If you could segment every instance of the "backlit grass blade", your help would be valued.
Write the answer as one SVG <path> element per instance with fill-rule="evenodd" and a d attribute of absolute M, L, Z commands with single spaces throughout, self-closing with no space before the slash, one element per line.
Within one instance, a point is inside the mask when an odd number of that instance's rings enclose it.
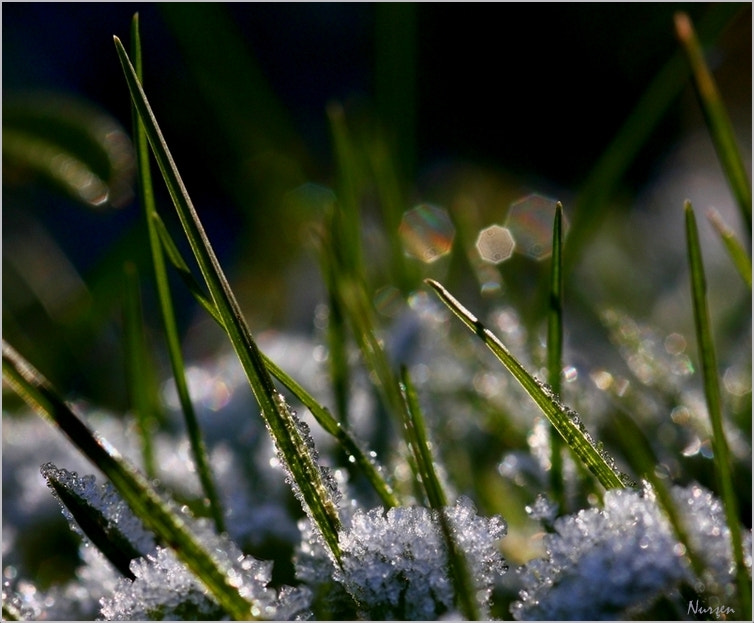
<path fill-rule="evenodd" d="M 452 532 L 445 510 L 448 504 L 447 496 L 437 476 L 428 441 L 424 419 L 415 390 L 409 376 L 407 369 L 402 367 L 400 387 L 403 402 L 402 414 L 406 438 L 416 464 L 431 508 L 437 511 L 441 529 L 448 552 L 448 564 L 459 608 L 468 620 L 479 620 L 480 615 L 475 595 L 474 584 L 464 553 L 460 549 Z"/>
<path fill-rule="evenodd" d="M 46 420 L 61 430 L 80 451 L 106 475 L 132 510 L 157 537 L 171 548 L 182 562 L 201 580 L 218 603 L 234 620 L 250 620 L 254 605 L 241 596 L 232 581 L 171 507 L 160 495 L 145 477 L 140 473 L 103 439 L 97 437 L 63 400 L 49 383 L 37 370 L 9 345 L 3 341 L 3 378 L 26 403 Z"/>
<path fill-rule="evenodd" d="M 752 286 L 752 271 L 751 260 L 745 249 L 732 230 L 724 221 L 719 213 L 712 207 L 707 213 L 708 219 L 720 236 L 737 270 L 750 290 Z"/>
<path fill-rule="evenodd" d="M 719 159 L 742 215 L 747 231 L 751 231 L 752 223 L 752 193 L 745 166 L 737 144 L 732 124 L 714 79 L 705 60 L 703 51 L 689 16 L 682 11 L 675 14 L 676 34 L 686 54 L 694 79 L 694 83 L 700 104 Z"/>
<path fill-rule="evenodd" d="M 319 467 L 301 436 L 294 415 L 277 392 L 239 306 L 200 221 L 128 56 L 119 39 L 114 37 L 115 46 L 125 74 L 132 100 L 145 127 L 146 133 L 191 248 L 232 345 L 245 372 L 269 430 L 294 483 L 300 493 L 302 503 L 322 535 L 334 559 L 340 561 L 338 538 L 340 522 L 336 505 Z"/>
<path fill-rule="evenodd" d="M 569 236 L 569 253 L 564 267 L 568 272 L 575 266 L 589 237 L 599 231 L 599 227 L 610 208 L 610 197 L 627 171 L 649 139 L 653 136 L 658 125 L 687 82 L 688 68 L 682 54 L 679 50 L 661 67 L 589 174 L 581 188 L 572 215 Z M 710 4 L 698 28 L 700 38 L 704 41 L 714 41 L 744 5 L 733 3 L 719 2 Z"/>
<path fill-rule="evenodd" d="M 549 304 L 548 310 L 547 356 L 548 382 L 554 395 L 558 397 L 561 393 L 561 382 L 563 339 L 563 281 L 562 258 L 563 235 L 562 228 L 562 219 L 563 207 L 559 201 L 556 205 L 553 225 Z M 552 490 L 553 500 L 557 503 L 561 513 L 565 513 L 565 499 L 563 475 L 563 449 L 562 438 L 551 430 L 550 438 L 551 448 L 551 462 L 550 479 Z"/>
<path fill-rule="evenodd" d="M 212 474 L 206 449 L 189 391 L 185 368 L 175 316 L 167 273 L 160 240 L 152 214 L 156 212 L 150 168 L 149 146 L 144 126 L 134 105 L 132 111 L 134 130 L 134 142 L 137 156 L 138 186 L 139 197 L 144 210 L 162 319 L 174 381 L 185 422 L 196 471 L 201 483 L 204 494 L 209 504 L 209 510 L 219 534 L 225 532 L 225 523 L 220 500 Z M 138 14 L 133 17 L 131 32 L 136 74 L 141 78 L 141 51 Z"/>
<path fill-rule="evenodd" d="M 628 478 L 619 473 L 611 458 L 598 450 L 576 413 L 566 407 L 539 381 L 531 375 L 507 349 L 502 342 L 440 284 L 432 279 L 424 280 L 437 294 L 443 302 L 463 323 L 470 331 L 480 338 L 527 392 L 574 453 L 606 489 L 627 487 L 632 484 Z"/>
<path fill-rule="evenodd" d="M 381 469 L 362 448 L 360 444 L 352 437 L 345 425 L 340 422 L 301 385 L 267 356 L 262 352 L 262 357 L 268 371 L 277 379 L 308 409 L 319 424 L 337 440 L 346 454 L 362 471 L 382 500 L 388 508 L 399 505 L 393 489 L 381 474 Z M 155 212 L 153 216 L 168 257 L 200 304 L 224 330 L 222 319 L 213 302 L 203 293 L 201 288 L 194 278 L 159 216 Z"/>
<path fill-rule="evenodd" d="M 137 417 L 144 467 L 148 477 L 153 478 L 157 476 L 152 437 L 157 428 L 158 420 L 156 416 L 157 402 L 155 398 L 157 394 L 156 383 L 146 346 L 138 275 L 135 265 L 128 263 L 125 268 L 125 294 L 124 315 L 126 370 L 132 407 Z"/>
<path fill-rule="evenodd" d="M 732 475 L 731 456 L 723 427 L 722 405 L 716 357 L 706 295 L 706 282 L 696 221 L 691 203 L 687 201 L 685 205 L 685 220 L 695 326 L 706 399 L 713 434 L 712 441 L 714 456 L 714 464 L 732 542 L 733 556 L 736 566 L 736 576 L 743 613 L 743 619 L 747 620 L 751 618 L 751 585 L 744 562 L 738 504 Z"/>

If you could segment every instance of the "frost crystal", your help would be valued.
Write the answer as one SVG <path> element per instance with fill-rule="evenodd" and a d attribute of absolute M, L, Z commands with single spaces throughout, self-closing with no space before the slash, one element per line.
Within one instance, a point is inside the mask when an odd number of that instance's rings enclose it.
<path fill-rule="evenodd" d="M 342 567 L 335 576 L 355 599 L 363 611 L 371 618 L 422 620 L 434 619 L 453 610 L 454 596 L 452 580 L 449 575 L 447 554 L 436 513 L 424 507 L 398 507 L 385 512 L 380 507 L 366 512 L 358 511 L 353 515 L 349 528 L 341 533 Z M 478 516 L 472 504 L 463 498 L 456 505 L 446 510 L 456 540 L 466 556 L 476 584 L 476 594 L 482 608 L 486 610 L 493 583 L 507 569 L 496 542 L 506 534 L 507 526 L 498 516 L 488 519 Z"/>
<path fill-rule="evenodd" d="M 662 594 L 667 594 L 684 582 L 693 583 L 693 577 L 683 549 L 649 489 L 642 492 L 626 489 L 607 491 L 603 509 L 590 508 L 558 519 L 554 522 L 555 533 L 544 536 L 548 557 L 529 562 L 521 570 L 523 585 L 518 601 L 510 608 L 517 620 L 597 620 L 625 618 L 630 612 L 640 612 L 648 607 Z M 709 492 L 697 485 L 686 488 L 674 487 L 672 492 L 693 546 L 702 556 L 707 569 L 704 581 L 707 589 L 717 592 L 732 582 L 730 540 L 720 502 Z"/>
<path fill-rule="evenodd" d="M 134 557 L 152 550 L 155 544 L 152 534 L 145 529 L 142 523 L 132 512 L 110 483 L 105 483 L 101 488 L 97 486 L 95 477 L 91 475 L 82 476 L 64 469 L 59 469 L 50 462 L 41 467 L 41 472 L 60 501 L 63 511 L 73 530 L 86 538 L 95 540 L 95 545 L 102 549 L 105 545 L 97 539 L 97 534 L 126 553 L 132 553 Z M 85 520 L 88 527 L 84 529 L 78 524 Z"/>
<path fill-rule="evenodd" d="M 101 600 L 102 607 L 101 614 L 107 620 L 181 619 L 186 620 L 224 620 L 228 617 L 213 600 L 201 582 L 179 561 L 171 550 L 158 546 L 154 552 L 130 563 L 135 580 L 121 579 L 112 595 Z M 215 535 L 206 519 L 193 522 L 192 529 L 203 542 L 208 551 L 213 552 L 216 561 L 242 596 L 255 605 L 251 615 L 267 619 L 306 618 L 310 601 L 308 590 L 286 587 L 279 594 L 268 586 L 271 579 L 272 562 L 258 560 L 244 553 L 227 537 Z"/>

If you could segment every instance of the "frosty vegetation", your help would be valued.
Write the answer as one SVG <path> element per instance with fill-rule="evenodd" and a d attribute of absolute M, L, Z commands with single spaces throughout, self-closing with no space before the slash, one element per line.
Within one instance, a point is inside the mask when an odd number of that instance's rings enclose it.
<path fill-rule="evenodd" d="M 685 266 L 683 257 L 658 243 L 649 255 L 617 248 L 616 237 L 595 241 L 580 274 L 579 311 L 571 317 L 560 363 L 549 371 L 545 313 L 531 311 L 536 294 L 526 281 L 548 283 L 547 264 L 520 257 L 523 279 L 475 256 L 473 234 L 453 248 L 453 234 L 442 236 L 443 260 L 432 247 L 431 266 L 397 247 L 411 292 L 382 286 L 382 305 L 370 306 L 379 288 L 336 254 L 365 234 L 380 242 L 353 251 L 379 264 L 399 230 L 378 233 L 359 221 L 360 204 L 374 202 L 373 193 L 313 223 L 334 238 L 317 248 L 327 290 L 305 335 L 274 330 L 252 337 L 255 345 L 323 405 L 338 403 L 340 421 L 329 432 L 306 400 L 273 378 L 255 350 L 256 386 L 227 342 L 232 314 L 220 315 L 220 294 L 196 297 L 217 325 L 202 317 L 210 341 L 226 344 L 206 359 L 189 362 L 185 372 L 224 523 L 220 534 L 201 483 L 172 376 L 163 372 L 156 398 L 164 418 L 150 435 L 156 467 L 149 483 L 176 522 L 167 537 L 114 481 L 106 482 L 62 434 L 23 405 L 3 413 L 3 619 L 8 620 L 228 620 L 232 612 L 218 595 L 229 590 L 250 620 L 450 620 L 468 618 L 534 620 L 735 617 L 746 607 L 740 580 L 751 577 L 751 530 L 740 522 L 751 499 L 741 494 L 743 508 L 731 523 L 712 475 L 717 462 L 693 342 L 693 314 L 682 294 L 651 274 L 660 265 Z M 725 358 L 721 360 L 725 429 L 736 483 L 751 481 L 751 332 L 749 295 L 723 255 L 713 260 L 709 283 L 723 289 Z M 66 403 L 96 434 L 104 448 L 146 474 L 148 460 L 139 441 L 144 433 L 134 413 L 112 413 L 82 400 Z M 469 258 L 462 281 L 484 310 L 465 334 L 449 310 L 424 287 L 417 274 L 452 274 L 450 257 Z M 525 376 L 578 425 L 558 446 L 550 415 L 478 340 L 493 334 L 520 364 Z M 660 293 L 643 315 L 602 302 L 632 274 L 639 274 Z M 192 566 L 176 534 L 184 528 L 208 555 L 210 570 L 222 579 L 220 591 Z M 386 487 L 381 491 L 342 444 L 344 435 L 369 458 Z M 741 528 L 744 563 L 738 576 L 731 528 Z M 641 434 L 616 434 L 617 417 L 630 418 Z M 588 451 L 621 487 L 603 486 Z M 677 227 L 646 227 L 661 241 L 678 236 Z M 651 470 L 637 458 L 638 440 L 647 444 Z M 550 372 L 563 383 L 555 396 L 544 381 Z M 454 226 L 443 208 L 424 212 Z M 356 225 L 354 238 L 336 236 L 346 225 Z M 407 398 L 409 377 L 416 386 L 416 406 Z M 681 268 L 672 280 L 688 284 Z M 657 260 L 658 247 L 672 256 Z M 449 201 L 469 198 L 460 190 Z"/>

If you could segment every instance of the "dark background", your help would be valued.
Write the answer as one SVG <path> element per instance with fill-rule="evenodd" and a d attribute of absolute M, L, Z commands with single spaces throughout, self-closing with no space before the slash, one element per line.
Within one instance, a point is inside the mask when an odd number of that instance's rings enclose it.
<path fill-rule="evenodd" d="M 237 278 L 240 299 L 258 326 L 312 315 L 308 308 L 297 314 L 278 314 L 287 296 L 270 275 L 299 256 L 299 225 L 282 213 L 285 192 L 307 181 L 334 186 L 333 150 L 327 115 L 328 104 L 339 101 L 351 119 L 378 119 L 393 137 L 406 195 L 416 202 L 443 199 L 435 187 L 462 162 L 485 168 L 512 181 L 520 197 L 534 189 L 577 193 L 650 83 L 678 49 L 673 30 L 673 12 L 684 9 L 699 24 L 722 6 L 709 3 L 395 3 L 74 3 L 3 3 L 3 98 L 26 91 L 47 91 L 51 99 L 67 94 L 95 103 L 130 130 L 130 103 L 111 36 L 118 35 L 129 50 L 130 18 L 139 11 L 145 66 L 144 86 L 192 197 L 227 269 Z M 88 284 L 123 257 L 114 251 L 142 218 L 135 202 L 116 211 L 96 212 L 44 191 L 10 189 L 3 185 L 3 238 L 14 230 L 7 225 L 18 213 L 39 220 Z M 751 5 L 730 4 L 729 25 L 708 52 L 730 110 L 751 120 Z M 703 123 L 690 84 L 675 98 L 621 180 L 615 193 L 630 198 L 652 180 L 659 163 L 689 127 Z M 189 295 L 177 289 L 178 307 L 194 309 Z M 64 383 L 71 381 L 64 373 L 48 362 L 50 375 Z M 4 332 L 12 337 L 16 328 L 4 322 Z M 114 336 L 104 352 L 113 352 Z"/>

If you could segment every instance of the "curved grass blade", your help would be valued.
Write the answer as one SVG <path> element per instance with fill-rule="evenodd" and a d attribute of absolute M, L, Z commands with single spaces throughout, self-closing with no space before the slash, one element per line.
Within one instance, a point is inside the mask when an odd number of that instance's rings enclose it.
<path fill-rule="evenodd" d="M 731 228 L 726 224 L 716 209 L 712 208 L 707 212 L 707 218 L 720 236 L 736 268 L 744 281 L 751 290 L 752 287 L 752 270 L 751 259 Z"/>
<path fill-rule="evenodd" d="M 62 431 L 78 449 L 104 473 L 133 511 L 155 535 L 173 549 L 180 560 L 202 581 L 221 607 L 235 620 L 248 620 L 255 606 L 240 595 L 230 578 L 193 534 L 166 500 L 161 497 L 148 480 L 103 439 L 97 437 L 63 400 L 45 378 L 28 362 L 8 344 L 3 340 L 3 377 L 23 400 L 41 416 Z"/>
<path fill-rule="evenodd" d="M 212 475 L 207 452 L 191 398 L 186 377 L 185 364 L 182 353 L 166 268 L 159 236 L 156 230 L 155 221 L 150 216 L 156 213 L 149 159 L 149 147 L 144 126 L 138 114 L 136 107 L 132 105 L 132 112 L 134 131 L 134 140 L 137 158 L 138 184 L 139 198 L 145 212 L 151 254 L 162 319 L 174 381 L 185 422 L 193 458 L 202 488 L 209 505 L 209 510 L 218 532 L 225 533 L 225 523 L 219 495 Z M 131 32 L 135 69 L 138 76 L 142 75 L 142 61 L 138 13 L 133 18 Z"/>
<path fill-rule="evenodd" d="M 716 355 L 713 341 L 706 294 L 706 282 L 696 221 L 691 203 L 687 201 L 684 206 L 687 243 L 695 326 L 706 399 L 713 433 L 712 444 L 715 458 L 714 462 L 727 522 L 731 537 L 739 596 L 744 613 L 743 619 L 751 619 L 751 584 L 744 562 L 738 506 L 731 468 L 731 456 L 723 427 L 722 409 Z"/>
<path fill-rule="evenodd" d="M 682 11 L 675 14 L 675 24 L 676 34 L 684 50 L 691 68 L 698 98 L 719 159 L 739 208 L 747 230 L 752 231 L 752 193 L 745 166 L 736 142 L 735 134 L 728 114 L 714 79 L 705 60 L 703 51 L 689 16 Z"/>
<path fill-rule="evenodd" d="M 561 380 L 563 341 L 563 277 L 562 256 L 563 236 L 562 221 L 563 207 L 561 203 L 557 201 L 553 225 L 549 304 L 548 313 L 547 354 L 548 382 L 554 395 L 559 396 L 561 392 Z M 562 513 L 565 513 L 565 495 L 563 475 L 563 442 L 560 436 L 551 431 L 550 437 L 551 449 L 551 464 L 550 477 L 553 499 Z"/>
<path fill-rule="evenodd" d="M 132 100 L 145 127 L 146 133 L 189 243 L 233 347 L 243 368 L 273 439 L 301 496 L 302 503 L 322 535 L 334 559 L 339 562 L 341 556 L 338 541 L 340 522 L 336 504 L 320 469 L 306 442 L 301 436 L 294 415 L 277 392 L 231 288 L 209 241 L 179 173 L 126 51 L 118 38 L 114 37 L 115 47 L 122 65 Z"/>
<path fill-rule="evenodd" d="M 611 457 L 599 451 L 576 414 L 560 403 L 551 391 L 529 373 L 494 334 L 488 329 L 439 283 L 427 278 L 424 282 L 431 287 L 445 304 L 464 324 L 473 333 L 478 336 L 509 371 L 534 401 L 574 453 L 606 489 L 627 487 L 633 485 L 628 478 L 617 470 Z"/>
<path fill-rule="evenodd" d="M 424 418 L 420 408 L 416 392 L 410 379 L 407 369 L 402 367 L 400 389 L 404 404 L 401 412 L 404 422 L 404 428 L 408 444 L 412 452 L 431 508 L 437 511 L 441 529 L 448 552 L 448 564 L 460 610 L 468 620 L 480 620 L 480 614 L 475 596 L 474 583 L 463 551 L 458 547 L 445 512 L 448 503 L 447 497 L 436 473 L 428 442 Z"/>
<path fill-rule="evenodd" d="M 4 173 L 4 182 L 11 185 L 32 179 L 42 181 L 91 208 L 122 207 L 133 198 L 134 157 L 131 143 L 126 133 L 116 120 L 84 100 L 59 93 L 38 93 L 4 97 L 2 109 L 2 146 Z"/>

